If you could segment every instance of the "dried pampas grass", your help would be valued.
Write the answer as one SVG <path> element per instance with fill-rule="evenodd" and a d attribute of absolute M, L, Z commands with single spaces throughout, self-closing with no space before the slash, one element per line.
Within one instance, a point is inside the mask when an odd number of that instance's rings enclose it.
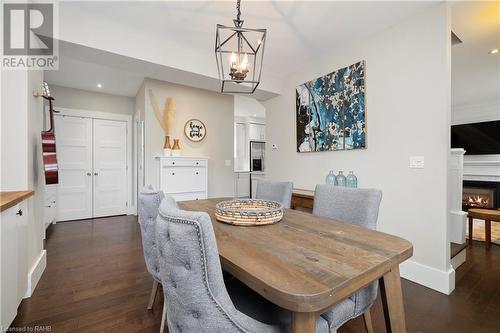
<path fill-rule="evenodd" d="M 163 113 L 161 112 L 159 107 L 158 102 L 151 89 L 149 89 L 149 94 L 152 106 L 155 116 L 163 130 L 165 135 L 170 135 L 170 132 L 173 121 L 176 106 L 176 102 L 174 98 L 167 98 L 164 106 Z"/>

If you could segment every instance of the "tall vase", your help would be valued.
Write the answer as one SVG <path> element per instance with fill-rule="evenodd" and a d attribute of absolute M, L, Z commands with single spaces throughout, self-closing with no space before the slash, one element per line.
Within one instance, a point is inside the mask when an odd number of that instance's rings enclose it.
<path fill-rule="evenodd" d="M 351 170 L 346 178 L 346 181 L 347 187 L 356 188 L 357 188 L 357 178 Z"/>
<path fill-rule="evenodd" d="M 340 186 L 345 187 L 346 185 L 346 178 L 343 174 L 343 171 L 339 171 L 338 175 L 336 176 L 336 180 L 337 186 Z"/>
<path fill-rule="evenodd" d="M 333 170 L 332 169 L 326 177 L 325 182 L 327 184 L 333 185 L 336 185 L 336 177 Z"/>
<path fill-rule="evenodd" d="M 181 150 L 179 142 L 179 139 L 174 139 L 174 143 L 172 149 L 172 156 L 180 156 L 181 154 Z"/>
<path fill-rule="evenodd" d="M 165 137 L 164 144 L 163 148 L 164 156 L 171 156 L 172 152 L 172 148 L 170 143 L 170 139 L 168 135 L 166 136 Z"/>

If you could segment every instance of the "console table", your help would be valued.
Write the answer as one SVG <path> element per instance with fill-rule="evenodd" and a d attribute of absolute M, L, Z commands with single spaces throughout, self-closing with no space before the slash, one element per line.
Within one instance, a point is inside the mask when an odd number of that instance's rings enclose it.
<path fill-rule="evenodd" d="M 500 211 L 498 210 L 484 209 L 474 208 L 468 210 L 469 232 L 469 245 L 472 245 L 473 225 L 473 218 L 485 220 L 485 246 L 488 250 L 491 245 L 491 223 L 492 221 L 496 222 L 500 222 Z"/>
<path fill-rule="evenodd" d="M 291 206 L 292 209 L 308 211 L 308 212 L 312 212 L 313 207 L 314 203 L 314 191 L 310 190 L 298 189 L 293 189 L 292 193 Z"/>

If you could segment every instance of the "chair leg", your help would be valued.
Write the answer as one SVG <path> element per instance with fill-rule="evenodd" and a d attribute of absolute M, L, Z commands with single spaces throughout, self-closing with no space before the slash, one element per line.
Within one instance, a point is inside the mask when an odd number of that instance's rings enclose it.
<path fill-rule="evenodd" d="M 147 308 L 149 310 L 150 310 L 154 307 L 153 306 L 157 293 L 159 284 L 160 283 L 155 280 L 154 279 L 152 289 L 149 301 Z"/>
<path fill-rule="evenodd" d="M 364 321 L 366 328 L 367 332 L 370 333 L 374 333 L 374 329 L 373 328 L 371 316 L 370 309 L 367 309 L 363 314 Z"/>
<path fill-rule="evenodd" d="M 161 322 L 160 329 L 160 333 L 163 333 L 165 328 L 166 314 L 166 306 L 165 301 L 163 305 L 163 306 Z M 168 326 L 167 328 L 167 333 L 168 333 Z"/>

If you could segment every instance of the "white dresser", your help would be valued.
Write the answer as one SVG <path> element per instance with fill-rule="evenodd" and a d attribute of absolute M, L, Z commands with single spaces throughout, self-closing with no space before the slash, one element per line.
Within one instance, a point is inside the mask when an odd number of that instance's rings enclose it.
<path fill-rule="evenodd" d="M 157 157 L 159 167 L 158 168 L 159 173 L 158 178 L 159 181 L 158 186 L 163 192 L 170 195 L 177 201 L 196 200 L 206 199 L 208 196 L 208 159 L 201 157 Z"/>

